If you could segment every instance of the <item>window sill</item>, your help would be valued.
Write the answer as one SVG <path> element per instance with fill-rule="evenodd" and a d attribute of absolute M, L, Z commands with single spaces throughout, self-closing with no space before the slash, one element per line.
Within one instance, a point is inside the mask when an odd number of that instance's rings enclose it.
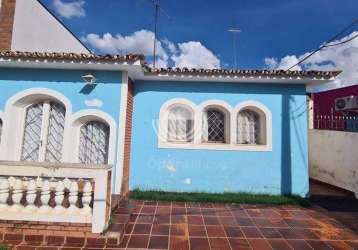
<path fill-rule="evenodd" d="M 163 142 L 159 142 L 158 144 L 158 148 L 177 149 L 199 150 L 212 150 L 233 151 L 250 151 L 267 152 L 272 151 L 272 147 L 269 145 L 254 145 L 235 144 L 213 143 L 215 144 L 209 143 L 203 143 L 199 144 L 189 143 L 183 143 L 177 144 L 179 143 Z"/>

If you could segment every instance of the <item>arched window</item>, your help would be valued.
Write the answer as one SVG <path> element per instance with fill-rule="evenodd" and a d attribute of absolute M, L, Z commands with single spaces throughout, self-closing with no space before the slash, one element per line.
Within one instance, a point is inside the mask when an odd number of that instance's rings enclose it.
<path fill-rule="evenodd" d="M 61 161 L 62 155 L 63 138 L 65 122 L 65 115 L 66 111 L 64 105 L 57 103 L 48 101 L 44 101 L 27 107 L 26 112 L 22 147 L 21 160 L 26 161 L 40 161 L 57 162 Z"/>
<path fill-rule="evenodd" d="M 225 143 L 226 141 L 226 126 L 227 128 L 225 113 L 220 110 L 216 108 L 210 108 L 206 110 L 205 110 L 203 114 L 203 138 L 204 142 L 216 142 Z"/>
<path fill-rule="evenodd" d="M 266 117 L 265 112 L 260 109 L 256 107 L 245 107 L 238 112 L 237 117 L 237 144 L 262 145 L 267 145 L 267 121 Z"/>
<path fill-rule="evenodd" d="M 96 121 L 90 121 L 82 126 L 80 129 L 79 157 L 79 161 L 84 164 L 108 164 L 108 153 L 109 139 L 110 129 L 108 125 L 102 122 Z"/>
<path fill-rule="evenodd" d="M 167 135 L 168 141 L 173 142 L 188 142 L 192 141 L 193 131 L 193 125 L 194 123 L 193 118 L 193 114 L 188 108 L 181 106 L 178 106 L 171 108 L 168 115 L 168 126 Z"/>
<path fill-rule="evenodd" d="M 259 116 L 255 111 L 249 110 L 243 110 L 238 113 L 237 120 L 237 143 L 240 144 L 259 144 L 260 128 L 260 121 Z"/>

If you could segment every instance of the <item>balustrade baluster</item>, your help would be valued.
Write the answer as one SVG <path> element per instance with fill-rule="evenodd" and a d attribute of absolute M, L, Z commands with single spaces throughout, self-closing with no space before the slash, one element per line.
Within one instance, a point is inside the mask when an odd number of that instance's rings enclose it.
<path fill-rule="evenodd" d="M 83 195 L 82 199 L 83 209 L 81 212 L 81 213 L 86 214 L 91 214 L 90 201 L 91 203 L 92 195 L 92 186 L 90 181 L 86 181 L 84 186 L 83 189 Z"/>
<path fill-rule="evenodd" d="M 67 211 L 69 213 L 76 213 L 78 210 L 78 206 L 77 208 L 76 203 L 78 199 L 78 185 L 77 181 L 72 181 L 69 190 L 69 201 L 70 205 Z"/>
<path fill-rule="evenodd" d="M 20 178 L 16 178 L 15 182 L 13 186 L 12 197 L 13 204 L 10 208 L 10 210 L 14 212 L 18 211 L 22 209 L 21 200 L 21 199 L 23 195 L 23 182 Z"/>
<path fill-rule="evenodd" d="M 40 198 L 41 202 L 40 213 L 47 213 L 51 209 L 48 203 L 49 203 L 50 197 L 50 182 L 47 180 L 46 180 L 42 182 L 41 191 L 41 196 Z"/>
<path fill-rule="evenodd" d="M 66 189 L 70 189 L 72 182 L 66 177 L 63 181 L 63 183 Z"/>
<path fill-rule="evenodd" d="M 26 212 L 30 213 L 36 210 L 35 202 L 37 194 L 37 185 L 35 180 L 33 179 L 31 179 L 28 183 L 27 185 L 26 200 L 28 204 L 25 209 Z"/>
<path fill-rule="evenodd" d="M 65 187 L 63 181 L 59 181 L 57 184 L 55 191 L 55 201 L 56 205 L 54 210 L 55 210 L 56 213 L 61 213 L 65 210 L 63 206 L 62 207 L 62 203 L 64 199 L 64 193 Z"/>
<path fill-rule="evenodd" d="M 10 188 L 11 188 L 15 185 L 16 179 L 15 177 L 11 176 L 8 178 Z"/>
<path fill-rule="evenodd" d="M 8 179 L 4 178 L 3 177 L 0 181 L 0 211 L 3 211 L 7 209 L 8 207 L 7 202 L 10 192 L 10 185 Z"/>

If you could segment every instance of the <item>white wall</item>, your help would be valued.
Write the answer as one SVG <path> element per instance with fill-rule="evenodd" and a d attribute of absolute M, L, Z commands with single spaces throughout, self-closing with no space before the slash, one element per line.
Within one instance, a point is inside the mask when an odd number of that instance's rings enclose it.
<path fill-rule="evenodd" d="M 52 52 L 64 52 L 85 53 L 89 52 L 73 35 L 36 0 L 17 0 L 16 4 L 14 24 L 11 50 L 25 51 Z"/>
<path fill-rule="evenodd" d="M 310 177 L 317 180 L 351 191 L 358 195 L 358 133 L 354 133 L 338 131 L 320 130 L 315 130 L 309 129 L 309 157 Z"/>

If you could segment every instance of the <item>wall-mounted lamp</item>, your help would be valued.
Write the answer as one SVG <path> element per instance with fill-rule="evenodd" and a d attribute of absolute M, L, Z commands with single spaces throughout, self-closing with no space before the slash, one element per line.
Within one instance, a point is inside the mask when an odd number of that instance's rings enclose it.
<path fill-rule="evenodd" d="M 82 75 L 82 79 L 86 82 L 86 84 L 92 85 L 96 84 L 96 79 L 92 74 L 88 74 L 83 76 Z"/>

